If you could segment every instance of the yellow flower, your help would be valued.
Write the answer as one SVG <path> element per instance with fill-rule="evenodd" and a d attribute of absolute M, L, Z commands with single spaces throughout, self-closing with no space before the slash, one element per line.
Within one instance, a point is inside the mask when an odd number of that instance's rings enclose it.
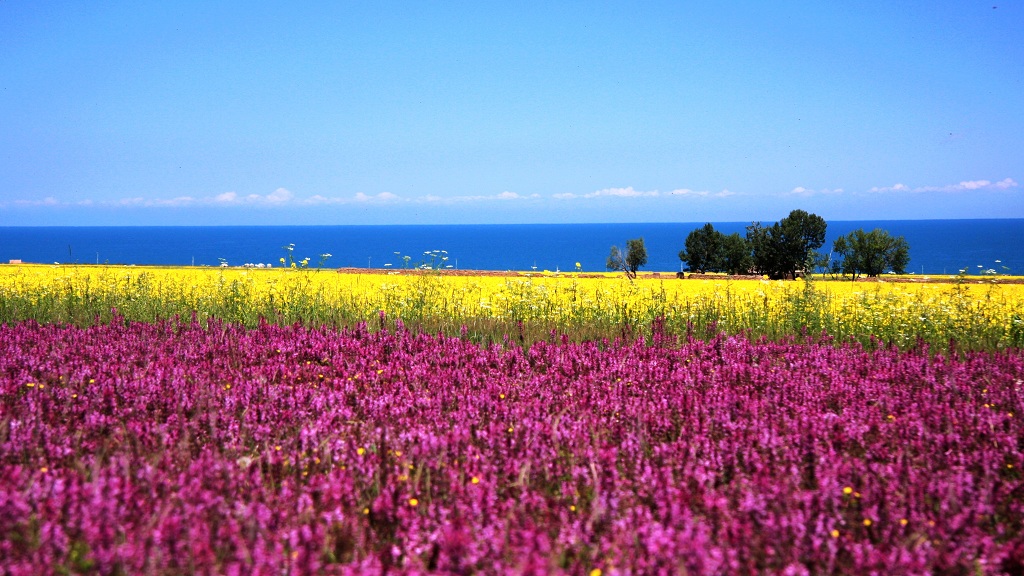
<path fill-rule="evenodd" d="M 418 499 L 414 498 L 410 498 L 408 502 L 410 506 L 414 507 L 418 506 L 419 502 Z"/>
<path fill-rule="evenodd" d="M 865 518 L 863 521 L 863 525 L 866 527 L 870 527 L 872 524 L 872 520 Z"/>
<path fill-rule="evenodd" d="M 852 487 L 851 487 L 848 486 L 843 488 L 843 494 L 848 495 L 852 494 L 853 490 Z"/>
<path fill-rule="evenodd" d="M 838 538 L 840 534 L 840 533 L 837 529 L 833 529 L 830 533 L 830 535 L 834 538 Z"/>
<path fill-rule="evenodd" d="M 478 477 L 474 476 L 471 479 L 471 483 L 474 484 L 479 484 L 480 480 Z"/>
<path fill-rule="evenodd" d="M 595 568 L 590 571 L 589 576 L 602 576 L 602 570 L 599 568 Z"/>
<path fill-rule="evenodd" d="M 365 449 L 361 447 L 357 448 L 357 453 L 359 456 L 363 456 L 365 453 Z"/>
<path fill-rule="evenodd" d="M 906 518 L 902 518 L 901 520 L 900 518 L 900 524 L 901 526 L 905 526 L 908 524 L 908 520 Z"/>

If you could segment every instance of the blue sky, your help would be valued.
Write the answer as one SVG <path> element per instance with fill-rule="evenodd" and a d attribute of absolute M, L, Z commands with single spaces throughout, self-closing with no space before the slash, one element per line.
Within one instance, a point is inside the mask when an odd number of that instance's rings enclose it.
<path fill-rule="evenodd" d="M 415 2 L 113 2 L 104 3 L 0 1 L 0 225 L 219 224 L 314 224 L 772 221 L 799 207 L 833 220 L 1024 217 L 1024 7 L 1021 1 L 837 2 Z"/>

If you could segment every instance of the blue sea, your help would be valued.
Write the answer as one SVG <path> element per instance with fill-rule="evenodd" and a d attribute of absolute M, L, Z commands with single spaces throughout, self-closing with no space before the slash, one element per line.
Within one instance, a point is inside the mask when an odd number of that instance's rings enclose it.
<path fill-rule="evenodd" d="M 677 256 L 689 232 L 705 223 L 689 223 L 465 225 L 116 227 L 0 227 L 0 263 L 16 258 L 26 262 L 55 263 L 218 266 L 222 260 L 233 266 L 262 263 L 280 266 L 279 259 L 287 254 L 284 247 L 294 243 L 294 259 L 310 258 L 310 266 L 316 267 L 322 254 L 331 254 L 324 267 L 399 268 L 406 266 L 404 256 L 409 256 L 409 267 L 427 260 L 425 252 L 446 250 L 448 258 L 444 265 L 460 269 L 573 271 L 578 261 L 585 271 L 603 271 L 611 245 L 624 246 L 626 239 L 644 237 L 650 262 L 642 270 L 679 271 L 681 264 Z M 985 270 L 1024 275 L 1024 219 L 964 220 L 828 221 L 828 237 L 822 250 L 827 252 L 835 238 L 858 228 L 882 228 L 909 241 L 911 261 L 908 270 L 916 274 L 954 274 L 965 268 L 973 275 Z M 727 234 L 734 232 L 744 233 L 747 222 L 714 223 L 715 228 Z"/>

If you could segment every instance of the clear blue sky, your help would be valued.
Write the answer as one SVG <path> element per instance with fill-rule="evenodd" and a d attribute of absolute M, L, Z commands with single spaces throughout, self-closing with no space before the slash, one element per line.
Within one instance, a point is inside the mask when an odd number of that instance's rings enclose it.
<path fill-rule="evenodd" d="M 62 2 L 9 0 L 0 2 L 0 225 L 215 224 L 299 224 L 772 221 L 799 207 L 832 220 L 872 219 L 1024 217 L 1024 4 L 1019 0 L 900 2 L 401 2 Z"/>

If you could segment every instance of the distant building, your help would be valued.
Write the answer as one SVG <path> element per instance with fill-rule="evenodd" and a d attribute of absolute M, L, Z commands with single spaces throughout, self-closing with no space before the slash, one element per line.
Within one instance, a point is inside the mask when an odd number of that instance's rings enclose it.
<path fill-rule="evenodd" d="M 9 264 L 22 264 L 22 260 L 20 259 L 10 259 L 9 262 Z"/>

